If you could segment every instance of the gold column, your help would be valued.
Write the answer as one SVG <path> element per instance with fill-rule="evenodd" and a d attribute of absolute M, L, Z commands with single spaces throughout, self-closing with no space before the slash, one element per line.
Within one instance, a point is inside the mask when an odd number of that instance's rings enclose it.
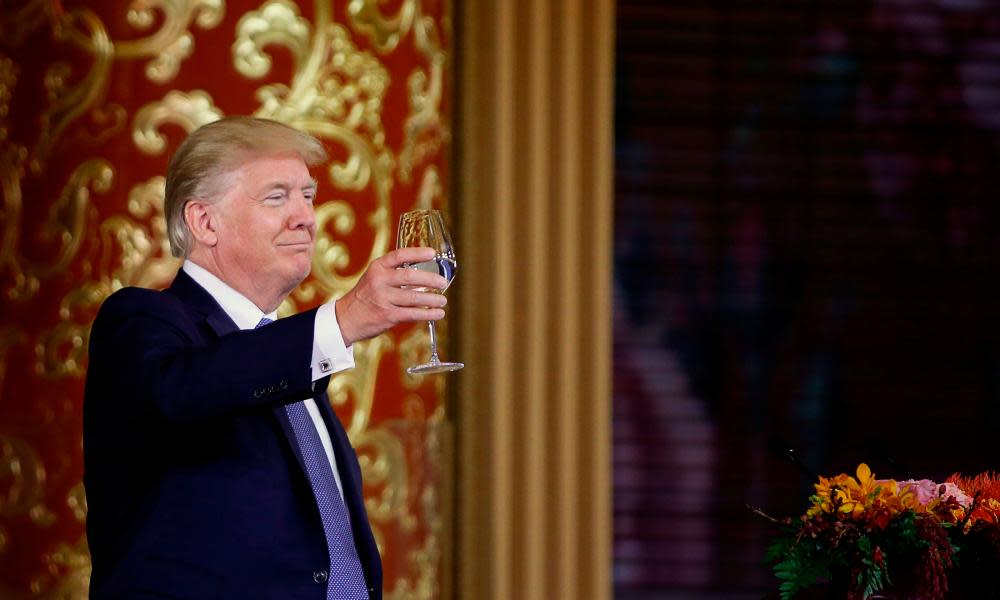
<path fill-rule="evenodd" d="M 611 385 L 611 292 L 614 0 L 469 0 L 458 9 L 456 88 L 459 96 L 455 203 L 461 272 L 452 309 L 458 328 L 454 356 L 469 365 L 456 379 L 455 417 L 458 424 L 457 598 L 464 599 L 605 599 L 611 597 L 610 407 Z"/>

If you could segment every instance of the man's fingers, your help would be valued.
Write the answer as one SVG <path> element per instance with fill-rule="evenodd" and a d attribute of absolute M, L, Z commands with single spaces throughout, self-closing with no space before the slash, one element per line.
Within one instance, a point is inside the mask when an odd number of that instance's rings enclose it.
<path fill-rule="evenodd" d="M 383 265 L 388 268 L 396 268 L 408 264 L 432 260 L 436 255 L 434 249 L 425 247 L 417 248 L 409 248 L 399 248 L 388 253 L 382 257 Z"/>
<path fill-rule="evenodd" d="M 447 305 L 447 300 L 443 295 L 429 292 L 424 292 L 416 290 L 402 290 L 393 300 L 394 305 L 400 307 L 419 307 L 442 308 Z"/>
<path fill-rule="evenodd" d="M 445 310 L 437 308 L 410 308 L 403 311 L 400 322 L 440 321 L 445 317 Z"/>
<path fill-rule="evenodd" d="M 391 275 L 393 280 L 391 284 L 395 287 L 425 287 L 440 290 L 445 290 L 448 286 L 448 280 L 437 274 L 415 269 L 399 269 Z"/>

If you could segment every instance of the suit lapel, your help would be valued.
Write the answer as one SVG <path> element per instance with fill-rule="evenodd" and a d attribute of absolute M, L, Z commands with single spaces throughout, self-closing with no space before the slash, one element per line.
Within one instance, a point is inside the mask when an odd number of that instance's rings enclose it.
<path fill-rule="evenodd" d="M 362 483 L 351 466 L 356 457 L 342 425 L 330 407 L 325 393 L 315 395 L 316 403 L 325 422 L 331 439 L 339 477 L 344 491 L 344 497 L 351 519 L 359 554 L 363 554 L 362 563 L 368 571 L 379 563 L 370 553 L 377 551 L 368 521 L 362 493 Z M 172 284 L 166 291 L 176 296 L 190 308 L 203 317 L 208 326 L 218 338 L 239 331 L 238 327 L 209 293 L 183 271 L 179 270 Z M 284 406 L 274 406 L 272 411 L 298 464 L 303 476 L 308 480 L 304 461 Z M 369 577 L 373 577 L 374 573 L 368 572 Z M 321 379 L 323 385 L 328 379 Z M 380 579 L 380 573 L 375 578 Z"/>
<path fill-rule="evenodd" d="M 176 296 L 197 313 L 201 315 L 208 326 L 218 338 L 239 331 L 239 328 L 213 297 L 183 270 L 179 270 L 173 282 L 167 291 Z M 290 449 L 295 457 L 303 476 L 307 476 L 304 461 L 289 420 L 283 406 L 275 406 L 271 410 L 282 431 Z"/>
<path fill-rule="evenodd" d="M 182 269 L 180 269 L 171 285 L 166 291 L 178 298 L 202 317 L 217 337 L 221 337 L 236 332 L 239 328 L 207 290 L 202 287 Z"/>

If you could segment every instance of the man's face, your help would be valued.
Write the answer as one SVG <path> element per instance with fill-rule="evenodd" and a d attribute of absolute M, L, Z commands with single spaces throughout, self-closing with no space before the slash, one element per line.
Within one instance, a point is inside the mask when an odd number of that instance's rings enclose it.
<path fill-rule="evenodd" d="M 259 304 L 276 298 L 278 303 L 309 274 L 316 230 L 313 202 L 316 194 L 316 184 L 304 162 L 295 154 L 280 154 L 247 160 L 223 178 L 223 197 L 213 207 L 217 214 L 218 242 L 214 251 L 221 278 Z"/>

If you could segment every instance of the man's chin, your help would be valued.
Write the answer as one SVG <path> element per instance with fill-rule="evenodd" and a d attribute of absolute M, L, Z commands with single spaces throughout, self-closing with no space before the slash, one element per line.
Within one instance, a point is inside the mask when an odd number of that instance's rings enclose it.
<path fill-rule="evenodd" d="M 311 259 L 303 265 L 299 267 L 296 271 L 297 282 L 296 285 L 300 284 L 308 277 L 311 272 Z"/>

